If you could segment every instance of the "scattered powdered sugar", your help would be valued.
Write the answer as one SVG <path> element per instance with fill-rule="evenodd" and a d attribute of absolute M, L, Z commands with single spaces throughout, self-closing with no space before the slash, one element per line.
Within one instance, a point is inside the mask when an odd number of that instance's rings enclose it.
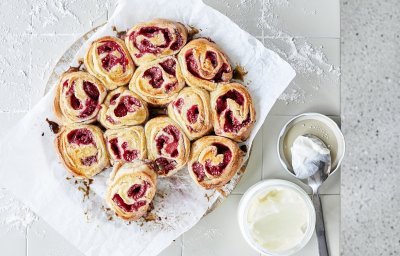
<path fill-rule="evenodd" d="M 7 232 L 10 231 L 17 231 L 23 233 L 25 233 L 26 228 L 30 226 L 38 219 L 36 215 L 28 208 L 18 201 L 5 189 L 0 188 L 0 229 Z"/>
<path fill-rule="evenodd" d="M 261 29 L 264 45 L 268 48 L 278 53 L 284 59 L 295 69 L 297 76 L 284 93 L 280 96 L 279 100 L 283 101 L 287 104 L 295 103 L 293 104 L 305 103 L 308 97 L 312 97 L 315 91 L 319 90 L 322 81 L 335 82 L 339 80 L 340 74 L 340 68 L 330 63 L 327 57 L 323 51 L 323 46 L 316 42 L 310 43 L 307 39 L 299 37 L 295 37 L 284 31 L 281 23 L 281 19 L 278 15 L 282 9 L 293 8 L 297 8 L 294 1 L 290 0 L 262 0 L 262 6 L 259 17 L 257 21 L 257 28 Z M 254 7 L 255 1 L 241 0 L 239 4 L 237 4 L 239 15 L 245 15 L 246 9 Z M 315 9 L 310 10 L 303 7 L 301 9 L 303 15 L 313 16 L 318 13 Z M 300 87 L 299 81 L 303 81 Z"/>

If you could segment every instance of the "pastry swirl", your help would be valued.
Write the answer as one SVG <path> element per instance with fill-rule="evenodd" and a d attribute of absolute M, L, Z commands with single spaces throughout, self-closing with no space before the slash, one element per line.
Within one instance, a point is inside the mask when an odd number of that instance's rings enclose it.
<path fill-rule="evenodd" d="M 110 92 L 101 106 L 101 109 L 98 115 L 98 120 L 105 128 L 110 129 L 114 129 L 137 125 L 144 123 L 147 119 L 149 114 L 146 102 L 141 99 L 138 95 L 124 87 L 120 87 Z"/>
<path fill-rule="evenodd" d="M 152 105 L 159 106 L 165 105 L 175 98 L 178 92 L 186 85 L 180 69 L 177 59 L 173 56 L 166 57 L 149 62 L 142 65 L 137 69 L 130 83 L 129 88 L 143 98 L 144 100 Z"/>
<path fill-rule="evenodd" d="M 212 129 L 212 120 L 210 106 L 210 97 L 208 92 L 202 89 L 191 87 L 186 87 L 179 93 L 175 100 L 171 102 L 168 106 L 168 113 L 169 117 L 179 124 L 189 139 L 192 140 L 199 138 L 210 132 Z"/>
<path fill-rule="evenodd" d="M 84 63 L 89 73 L 90 73 L 102 82 L 109 91 L 121 86 L 128 84 L 134 73 L 135 67 L 123 40 L 118 38 L 107 36 L 93 41 L 87 51 L 84 59 Z"/>
<path fill-rule="evenodd" d="M 140 23 L 136 25 L 128 31 L 125 40 L 125 42 L 135 64 L 139 66 L 147 62 L 163 57 L 178 53 L 187 41 L 187 31 L 184 25 L 180 23 L 164 19 L 155 19 L 151 21 Z"/>
<path fill-rule="evenodd" d="M 204 38 L 201 38 L 190 41 L 187 45 L 185 45 L 178 55 L 178 59 L 184 78 L 189 86 L 201 88 L 211 91 L 215 90 L 220 83 L 225 83 L 232 79 L 232 69 L 227 57 L 216 44 Z"/>
<path fill-rule="evenodd" d="M 134 126 L 130 127 L 111 130 L 107 130 L 104 134 L 105 139 L 107 147 L 111 162 L 113 164 L 117 162 L 132 162 L 138 159 L 145 159 L 147 156 L 146 140 L 145 139 L 144 128 L 141 126 Z"/>
<path fill-rule="evenodd" d="M 57 86 L 54 102 L 54 111 L 57 118 L 63 123 L 91 123 L 96 121 L 100 106 L 106 96 L 106 90 L 102 83 L 94 77 L 88 73 L 80 71 L 76 72 L 67 72 L 62 75 Z"/>
<path fill-rule="evenodd" d="M 213 120 L 214 131 L 218 135 L 230 138 L 238 142 L 245 141 L 249 137 L 255 122 L 256 114 L 251 96 L 246 88 L 242 85 L 238 83 L 230 83 L 219 86 L 216 90 L 211 93 L 211 105 Z"/>
<path fill-rule="evenodd" d="M 188 165 L 189 172 L 194 181 L 200 186 L 206 189 L 211 189 L 220 187 L 229 182 L 242 165 L 243 158 L 243 154 L 236 143 L 226 138 L 218 136 L 205 136 L 194 142 L 191 149 L 190 158 Z"/>
<path fill-rule="evenodd" d="M 110 165 L 106 147 L 104 141 L 102 131 L 98 127 L 91 125 L 71 125 L 62 127 L 60 132 L 55 139 L 55 145 L 59 155 L 68 171 L 76 177 L 79 178 L 91 178 Z"/>
<path fill-rule="evenodd" d="M 179 126 L 171 119 L 167 117 L 157 117 L 148 121 L 145 126 L 145 132 L 147 144 L 148 156 L 149 160 L 154 160 L 157 166 L 157 173 L 161 176 L 171 176 L 179 170 L 182 169 L 187 162 L 189 157 L 190 147 L 190 142 Z"/>
<path fill-rule="evenodd" d="M 117 216 L 125 220 L 137 220 L 146 214 L 150 204 L 154 197 L 156 192 L 157 176 L 150 162 L 139 160 L 137 160 L 131 163 L 117 164 L 110 175 L 106 195 L 106 200 L 111 210 L 115 212 Z"/>

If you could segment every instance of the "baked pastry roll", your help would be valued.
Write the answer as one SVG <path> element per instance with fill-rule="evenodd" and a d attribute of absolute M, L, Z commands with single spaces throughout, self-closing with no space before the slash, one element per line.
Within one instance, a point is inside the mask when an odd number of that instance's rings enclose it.
<path fill-rule="evenodd" d="M 84 60 L 84 63 L 88 71 L 102 82 L 109 91 L 121 86 L 128 84 L 133 75 L 135 68 L 134 64 L 124 43 L 121 39 L 109 36 L 105 36 L 92 42 L 86 53 Z"/>
<path fill-rule="evenodd" d="M 194 142 L 191 148 L 190 159 L 188 165 L 189 172 L 191 176 L 197 184 L 206 189 L 211 189 L 220 187 L 229 182 L 242 165 L 243 157 L 243 153 L 239 148 L 237 144 L 231 140 L 220 136 L 205 136 Z"/>
<path fill-rule="evenodd" d="M 125 42 L 135 64 L 139 66 L 145 63 L 165 56 L 174 55 L 180 51 L 187 41 L 187 29 L 180 23 L 163 19 L 155 19 L 151 21 L 140 23 L 136 25 L 128 31 L 125 38 Z"/>
<path fill-rule="evenodd" d="M 77 72 L 67 72 L 62 75 L 58 83 L 54 100 L 54 111 L 57 118 L 63 123 L 91 123 L 96 121 L 100 106 L 106 96 L 106 89 L 100 81 L 88 73 L 86 72 L 79 71 Z"/>
<path fill-rule="evenodd" d="M 185 82 L 180 69 L 177 59 L 173 56 L 166 57 L 149 62 L 142 65 L 137 69 L 129 85 L 130 90 L 134 91 L 146 101 L 152 105 L 159 106 L 168 104 L 185 85 Z"/>
<path fill-rule="evenodd" d="M 168 106 L 168 113 L 169 117 L 179 124 L 182 129 L 190 140 L 193 140 L 203 136 L 208 133 L 212 130 L 212 120 L 210 106 L 210 97 L 208 92 L 202 89 L 191 87 L 186 87 L 179 93 L 175 100 L 171 102 Z"/>
<path fill-rule="evenodd" d="M 143 159 L 147 158 L 147 151 L 144 130 L 143 126 L 131 126 L 133 127 L 122 128 L 118 129 L 108 130 L 103 134 L 105 138 L 107 147 L 111 162 L 113 164 L 117 162 L 132 162 L 138 159 Z"/>
<path fill-rule="evenodd" d="M 110 175 L 106 196 L 106 200 L 111 210 L 115 212 L 117 216 L 125 220 L 136 220 L 143 216 L 148 210 L 150 204 L 153 199 L 156 192 L 157 176 L 153 168 L 151 163 L 141 160 L 137 160 L 131 163 L 123 163 L 125 164 L 118 163 L 114 168 Z"/>
<path fill-rule="evenodd" d="M 238 142 L 245 141 L 249 136 L 256 120 L 255 110 L 251 96 L 245 86 L 238 83 L 230 83 L 219 86 L 215 91 L 211 92 L 211 105 L 213 120 L 214 131 L 218 135 L 230 138 Z"/>
<path fill-rule="evenodd" d="M 93 125 L 71 125 L 69 126 L 63 126 L 57 135 L 55 141 L 55 145 L 58 153 L 68 171 L 78 178 L 91 178 L 109 166 L 109 158 L 101 129 Z"/>
<path fill-rule="evenodd" d="M 232 79 L 232 69 L 227 57 L 217 45 L 209 40 L 202 38 L 190 41 L 178 54 L 178 59 L 182 72 L 187 84 L 191 86 L 205 89 L 209 91 L 212 91 L 216 89 L 219 83 L 227 82 Z"/>
<path fill-rule="evenodd" d="M 157 166 L 157 173 L 161 176 L 171 176 L 179 170 L 182 169 L 187 162 L 189 157 L 190 147 L 190 142 L 189 140 L 179 126 L 171 119 L 167 117 L 157 117 L 148 121 L 145 126 L 145 132 L 147 144 L 148 156 L 149 160 L 154 160 Z"/>
<path fill-rule="evenodd" d="M 110 92 L 105 99 L 104 104 L 101 105 L 101 109 L 98 115 L 98 120 L 105 128 L 110 129 L 114 129 L 141 124 L 147 120 L 149 113 L 146 102 L 141 99 L 138 95 L 124 87 L 120 87 Z"/>

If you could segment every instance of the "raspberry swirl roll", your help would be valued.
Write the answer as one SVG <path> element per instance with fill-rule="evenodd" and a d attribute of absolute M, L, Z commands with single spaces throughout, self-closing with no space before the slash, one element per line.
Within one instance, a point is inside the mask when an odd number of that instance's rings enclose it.
<path fill-rule="evenodd" d="M 107 130 L 104 135 L 111 162 L 113 164 L 117 162 L 132 162 L 138 159 L 143 159 L 147 158 L 147 152 L 145 136 L 144 132 L 144 128 L 140 126 L 133 126 L 131 127 L 123 128 L 111 130 Z"/>
<path fill-rule="evenodd" d="M 245 141 L 249 136 L 255 122 L 256 114 L 251 96 L 247 89 L 242 85 L 238 83 L 231 83 L 219 86 L 216 90 L 211 93 L 211 106 L 213 118 L 214 131 L 218 135 L 230 138 L 238 142 Z"/>
<path fill-rule="evenodd" d="M 220 83 L 231 81 L 233 72 L 227 56 L 222 51 L 216 44 L 204 38 L 201 38 L 190 41 L 178 54 L 178 60 L 182 70 L 182 72 L 187 84 L 193 87 L 203 88 L 209 91 L 212 91 L 216 89 Z"/>
<path fill-rule="evenodd" d="M 134 64 L 124 43 L 122 40 L 114 37 L 106 36 L 93 41 L 87 51 L 84 59 L 84 63 L 88 71 L 102 82 L 108 90 L 111 90 L 124 85 L 128 84 L 133 75 L 135 68 Z"/>
<path fill-rule="evenodd" d="M 243 157 L 243 153 L 239 148 L 237 144 L 231 140 L 220 136 L 205 136 L 194 142 L 191 149 L 190 158 L 188 165 L 189 172 L 194 181 L 200 186 L 206 189 L 211 189 L 220 187 L 229 182 L 242 165 Z"/>
<path fill-rule="evenodd" d="M 156 192 L 157 176 L 151 163 L 141 160 L 137 160 L 132 163 L 117 164 L 110 175 L 106 196 L 107 205 L 115 212 L 117 216 L 125 220 L 137 220 L 147 213 L 150 204 L 154 197 Z"/>
<path fill-rule="evenodd" d="M 135 64 L 139 66 L 145 63 L 165 56 L 174 55 L 180 51 L 187 41 L 187 29 L 180 23 L 163 19 L 156 19 L 148 22 L 139 23 L 128 31 L 125 38 L 125 42 Z"/>
<path fill-rule="evenodd" d="M 58 153 L 68 171 L 78 178 L 91 178 L 109 166 L 109 158 L 107 152 L 106 145 L 105 145 L 102 131 L 98 127 L 91 125 L 71 125 L 71 126 L 63 126 L 60 132 L 55 139 L 55 145 Z"/>
<path fill-rule="evenodd" d="M 155 60 L 144 64 L 137 69 L 130 83 L 129 88 L 143 98 L 147 102 L 155 106 L 160 106 L 168 104 L 185 85 L 185 82 L 180 69 L 177 59 L 173 56 L 169 56 L 164 58 Z"/>
<path fill-rule="evenodd" d="M 88 73 L 80 71 L 76 72 L 67 72 L 62 75 L 57 86 L 56 93 L 54 100 L 54 111 L 57 118 L 63 123 L 91 123 L 96 121 L 97 115 L 100 109 L 100 105 L 106 96 L 106 90 L 102 83 L 94 77 Z"/>
<path fill-rule="evenodd" d="M 208 92 L 202 89 L 191 87 L 186 87 L 179 93 L 175 100 L 170 103 L 168 107 L 168 113 L 169 117 L 179 124 L 189 139 L 192 140 L 199 138 L 210 132 L 212 129 L 212 122 L 210 106 L 210 97 Z"/>
<path fill-rule="evenodd" d="M 172 175 L 184 167 L 188 160 L 190 149 L 190 142 L 179 126 L 174 121 L 167 117 L 157 117 L 148 121 L 145 126 L 145 131 L 148 153 L 148 158 L 156 162 L 158 175 L 163 177 Z"/>
<path fill-rule="evenodd" d="M 101 107 L 98 117 L 99 122 L 107 129 L 116 129 L 140 124 L 144 123 L 147 119 L 149 114 L 146 102 L 141 99 L 138 95 L 124 87 L 121 87 L 114 90 L 109 93 Z"/>

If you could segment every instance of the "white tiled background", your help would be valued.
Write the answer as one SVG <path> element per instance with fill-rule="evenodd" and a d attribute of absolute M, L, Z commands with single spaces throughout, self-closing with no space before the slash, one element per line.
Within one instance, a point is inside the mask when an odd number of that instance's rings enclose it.
<path fill-rule="evenodd" d="M 9 128 L 43 96 L 45 84 L 53 66 L 66 49 L 85 32 L 95 26 L 106 22 L 115 7 L 114 0 L 1 0 L 0 5 L 0 41 L 3 45 L 0 57 L 0 136 Z M 278 101 L 271 112 L 257 138 L 249 165 L 243 179 L 234 192 L 223 204 L 192 229 L 176 240 L 162 255 L 174 256 L 203 255 L 257 255 L 243 240 L 238 228 L 236 218 L 236 208 L 241 196 L 249 186 L 262 179 L 275 178 L 294 180 L 285 173 L 279 162 L 275 147 L 278 133 L 285 122 L 295 115 L 304 112 L 319 112 L 333 117 L 336 121 L 340 122 L 340 78 L 328 75 L 321 75 L 315 72 L 309 75 L 299 74 L 288 90 L 294 89 L 303 91 L 306 97 L 298 102 Z M 340 0 L 205 0 L 205 2 L 225 14 L 272 49 L 285 51 L 288 36 L 297 42 L 308 42 L 312 47 L 320 49 L 326 58 L 326 62 L 338 67 L 340 66 Z M 5 224 L 0 224 L 0 256 L 80 256 L 80 253 L 43 221 L 39 220 L 31 226 L 21 231 L 7 228 Z M 324 184 L 322 198 L 325 216 L 328 242 L 331 255 L 339 255 L 340 211 L 340 172 L 338 172 Z M 306 248 L 296 255 L 318 255 L 315 235 Z M 266 26 L 265 19 L 284 33 L 277 34 L 275 29 Z M 3 214 L 0 210 L 0 221 Z M 290 59 L 290 55 L 282 57 Z"/>

